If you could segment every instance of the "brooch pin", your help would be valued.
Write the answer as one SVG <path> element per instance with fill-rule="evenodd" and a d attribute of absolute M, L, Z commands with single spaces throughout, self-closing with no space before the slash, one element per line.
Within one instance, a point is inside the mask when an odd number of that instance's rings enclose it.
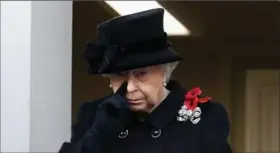
<path fill-rule="evenodd" d="M 210 101 L 211 97 L 199 98 L 199 95 L 203 92 L 198 87 L 191 90 L 186 93 L 185 98 L 184 104 L 178 112 L 177 121 L 182 122 L 189 120 L 194 124 L 197 124 L 201 119 L 200 117 L 202 112 L 200 108 L 200 107 L 197 106 L 199 102 L 200 103 L 206 103 L 209 99 Z"/>

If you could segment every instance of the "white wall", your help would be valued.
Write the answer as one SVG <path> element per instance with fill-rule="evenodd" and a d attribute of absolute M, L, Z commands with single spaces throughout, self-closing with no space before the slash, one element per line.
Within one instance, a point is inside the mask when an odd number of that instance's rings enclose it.
<path fill-rule="evenodd" d="M 29 151 L 30 127 L 30 100 L 31 56 L 31 10 L 31 2 L 5 2 L 1 1 L 1 152 L 12 151 Z"/>
<path fill-rule="evenodd" d="M 1 1 L 1 152 L 57 152 L 63 141 L 67 141 L 70 137 L 71 115 L 71 95 L 72 31 L 72 1 L 21 1 Z"/>

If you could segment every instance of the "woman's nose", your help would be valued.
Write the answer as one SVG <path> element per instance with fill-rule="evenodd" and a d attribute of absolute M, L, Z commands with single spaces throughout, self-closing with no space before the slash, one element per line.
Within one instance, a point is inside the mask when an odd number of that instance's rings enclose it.
<path fill-rule="evenodd" d="M 135 82 L 131 79 L 126 80 L 128 81 L 127 88 L 127 92 L 132 92 L 136 91 L 137 88 Z"/>

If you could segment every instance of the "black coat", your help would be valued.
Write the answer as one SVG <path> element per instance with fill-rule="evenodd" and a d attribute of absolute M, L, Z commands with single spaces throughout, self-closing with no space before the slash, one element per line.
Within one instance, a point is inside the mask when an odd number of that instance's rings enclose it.
<path fill-rule="evenodd" d="M 202 113 L 200 122 L 194 124 L 189 121 L 181 122 L 177 121 L 178 110 L 183 106 L 184 97 L 186 90 L 176 83 L 170 87 L 171 92 L 167 98 L 154 110 L 146 120 L 137 120 L 129 126 L 128 131 L 123 131 L 120 135 L 115 137 L 112 143 L 105 144 L 103 148 L 103 153 L 230 153 L 231 151 L 227 139 L 230 131 L 229 126 L 228 116 L 224 107 L 218 103 L 210 101 L 209 102 L 197 105 L 201 108 Z M 72 126 L 72 135 L 70 143 L 65 142 L 58 153 L 68 153 L 69 148 L 75 145 L 79 140 L 91 126 L 94 121 L 95 111 L 98 105 L 103 99 L 86 103 L 81 106 L 78 116 L 78 122 Z"/>

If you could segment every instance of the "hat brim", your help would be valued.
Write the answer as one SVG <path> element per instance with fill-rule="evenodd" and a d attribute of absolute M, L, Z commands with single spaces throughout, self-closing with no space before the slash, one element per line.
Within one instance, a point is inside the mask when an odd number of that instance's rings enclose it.
<path fill-rule="evenodd" d="M 174 62 L 183 60 L 183 58 L 170 47 L 164 49 L 152 52 L 146 52 L 134 53 L 122 55 L 119 57 L 108 66 L 108 68 L 101 72 L 98 72 L 89 70 L 90 75 L 91 74 L 109 74 L 121 72 L 135 69 L 147 67 L 157 65 Z"/>

